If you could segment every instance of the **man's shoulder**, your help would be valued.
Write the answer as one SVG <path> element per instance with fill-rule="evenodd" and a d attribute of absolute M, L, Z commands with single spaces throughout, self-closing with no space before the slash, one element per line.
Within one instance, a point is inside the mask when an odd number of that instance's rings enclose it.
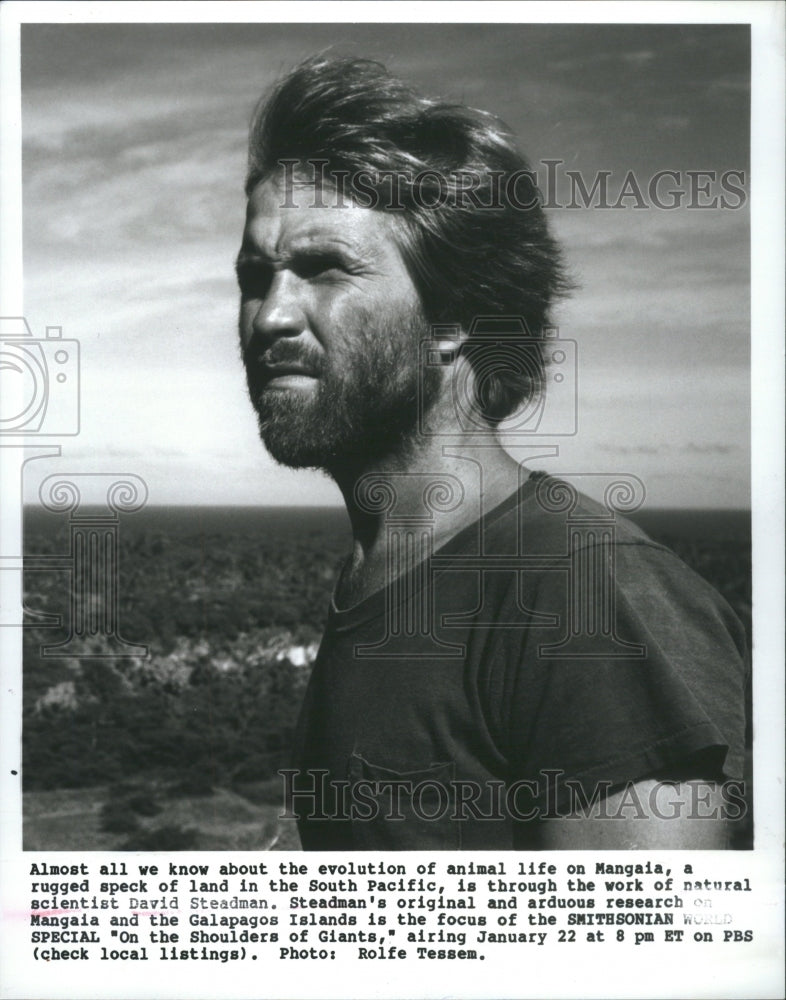
<path fill-rule="evenodd" d="M 724 600 L 713 587 L 668 547 L 654 540 L 637 524 L 624 514 L 580 492 L 569 482 L 544 473 L 533 473 L 516 497 L 488 517 L 472 544 L 482 543 L 483 554 L 489 556 L 516 556 L 520 561 L 520 567 L 533 579 L 543 571 L 562 569 L 576 573 L 589 572 L 589 565 L 609 564 L 615 588 L 643 595 L 650 604 L 655 594 L 663 592 L 674 602 L 680 593 L 690 595 L 690 602 L 714 608 L 724 617 L 731 613 Z"/>
<path fill-rule="evenodd" d="M 567 588 L 589 586 L 595 594 L 613 590 L 616 595 L 618 615 L 625 611 L 633 617 L 659 622 L 658 629 L 667 629 L 671 620 L 683 628 L 689 618 L 704 630 L 711 629 L 713 621 L 731 633 L 740 649 L 744 645 L 743 630 L 735 613 L 721 594 L 668 547 L 651 539 L 645 531 L 625 515 L 577 491 L 569 482 L 538 472 L 527 481 L 516 499 L 488 519 L 482 534 L 483 552 L 493 565 L 495 555 L 512 557 L 499 564 L 522 571 L 520 585 L 548 600 L 550 596 L 561 608 Z"/>
<path fill-rule="evenodd" d="M 533 472 L 512 502 L 501 505 L 484 519 L 482 534 L 487 549 L 510 548 L 512 540 L 521 555 L 563 556 L 574 548 L 601 545 L 633 545 L 648 550 L 670 552 L 649 537 L 646 532 L 621 512 L 589 497 L 569 482 L 542 472 Z"/>

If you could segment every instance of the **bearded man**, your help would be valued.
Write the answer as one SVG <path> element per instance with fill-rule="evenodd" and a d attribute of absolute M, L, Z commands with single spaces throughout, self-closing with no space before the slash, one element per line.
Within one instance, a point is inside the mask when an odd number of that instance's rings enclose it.
<path fill-rule="evenodd" d="M 289 803 L 306 849 L 719 847 L 727 845 L 729 816 L 742 808 L 738 785 L 743 761 L 743 630 L 713 589 L 631 523 L 562 482 L 530 471 L 501 444 L 506 429 L 525 426 L 566 351 L 546 335 L 552 302 L 568 289 L 558 248 L 549 233 L 531 170 L 504 125 L 486 113 L 422 98 L 373 61 L 313 58 L 295 69 L 258 108 L 251 128 L 246 228 L 236 266 L 241 293 L 240 336 L 249 389 L 265 447 L 283 465 L 324 469 L 340 486 L 351 522 L 355 546 L 343 567 L 301 714 L 292 769 L 286 772 Z"/>

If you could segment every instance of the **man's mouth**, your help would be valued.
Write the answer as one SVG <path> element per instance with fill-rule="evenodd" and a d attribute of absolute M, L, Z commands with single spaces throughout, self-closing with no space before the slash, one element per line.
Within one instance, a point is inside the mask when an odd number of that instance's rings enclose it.
<path fill-rule="evenodd" d="M 312 369 L 299 365 L 287 363 L 264 365 L 260 366 L 261 385 L 262 389 L 292 388 L 304 385 L 316 378 L 316 374 Z"/>
<path fill-rule="evenodd" d="M 294 362 L 288 362 L 266 363 L 262 362 L 255 366 L 253 382 L 255 391 L 254 398 L 268 391 L 291 390 L 303 389 L 314 383 L 318 375 L 314 368 Z"/>
<path fill-rule="evenodd" d="M 270 349 L 261 351 L 252 347 L 244 358 L 246 369 L 248 387 L 252 401 L 256 403 L 262 396 L 275 391 L 311 392 L 322 374 L 324 361 L 316 350 L 296 349 L 295 345 L 283 342 L 275 345 Z"/>
<path fill-rule="evenodd" d="M 286 376 L 299 375 L 313 378 L 317 376 L 313 369 L 301 365 L 289 363 L 278 363 L 276 364 L 262 364 L 260 367 L 260 373 L 264 379 L 271 379 Z"/>

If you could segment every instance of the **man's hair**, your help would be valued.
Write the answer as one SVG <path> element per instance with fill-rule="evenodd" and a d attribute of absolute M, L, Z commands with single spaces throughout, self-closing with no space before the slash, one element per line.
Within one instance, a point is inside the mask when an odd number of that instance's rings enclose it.
<path fill-rule="evenodd" d="M 546 375 L 542 337 L 554 299 L 569 289 L 557 244 L 550 236 L 533 173 L 506 125 L 486 112 L 421 97 L 377 62 L 362 59 L 313 57 L 296 67 L 257 106 L 250 129 L 247 194 L 284 164 L 296 177 L 309 166 L 338 191 L 348 192 L 360 204 L 392 211 L 399 223 L 401 249 L 430 324 L 457 324 L 467 333 L 475 331 L 461 347 L 476 372 L 481 413 L 495 424 L 542 390 Z M 499 336 L 487 337 L 477 317 L 512 317 L 513 335 L 500 351 Z M 521 354 L 516 362 L 516 329 L 521 330 L 523 320 L 527 332 L 519 335 Z"/>

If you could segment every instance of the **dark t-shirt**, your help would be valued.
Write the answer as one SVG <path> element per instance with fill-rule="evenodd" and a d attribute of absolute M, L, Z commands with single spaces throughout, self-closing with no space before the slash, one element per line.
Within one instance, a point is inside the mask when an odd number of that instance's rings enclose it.
<path fill-rule="evenodd" d="M 431 555 L 383 589 L 347 611 L 332 609 L 303 706 L 295 745 L 292 806 L 304 849 L 509 849 L 527 842 L 522 835 L 533 817 L 561 815 L 598 794 L 655 773 L 678 773 L 700 758 L 703 778 L 741 778 L 744 758 L 744 632 L 730 608 L 709 585 L 630 522 L 580 495 L 567 509 L 559 509 L 559 481 L 535 473 L 517 493 Z M 401 529 L 393 548 L 403 553 L 428 543 L 427 527 Z"/>

